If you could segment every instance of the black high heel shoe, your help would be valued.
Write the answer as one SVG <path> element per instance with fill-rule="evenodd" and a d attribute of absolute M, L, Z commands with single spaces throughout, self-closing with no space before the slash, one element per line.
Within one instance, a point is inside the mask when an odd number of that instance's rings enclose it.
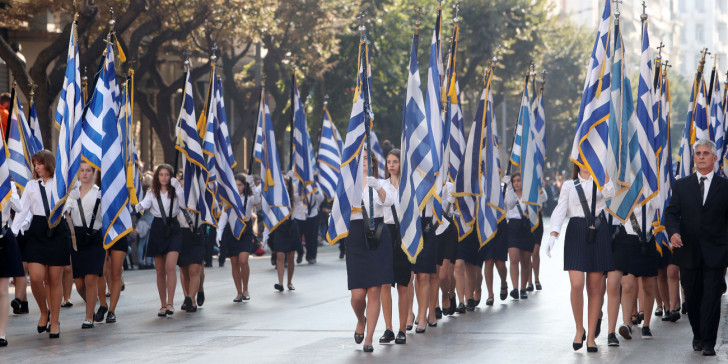
<path fill-rule="evenodd" d="M 49 331 L 50 321 L 50 314 L 48 314 L 48 319 L 46 325 L 42 326 L 37 326 L 37 331 L 38 333 L 42 333 L 46 331 Z"/>
<path fill-rule="evenodd" d="M 572 343 L 574 352 L 575 351 L 577 351 L 583 347 L 583 342 L 586 338 L 585 329 L 582 337 L 582 341 L 577 343 L 578 342 L 574 342 Z"/>
<path fill-rule="evenodd" d="M 60 322 L 58 325 L 58 333 L 51 333 L 50 330 L 50 324 L 48 330 L 50 340 L 51 339 L 56 339 L 60 337 Z"/>
<path fill-rule="evenodd" d="M 363 347 L 363 351 L 366 352 L 373 352 L 373 350 L 374 350 L 372 345 L 364 345 Z"/>
<path fill-rule="evenodd" d="M 423 327 L 425 328 L 415 328 L 415 333 L 421 334 L 419 333 L 425 333 L 426 331 L 426 327 L 428 326 Z"/>
<path fill-rule="evenodd" d="M 505 286 L 501 286 L 500 293 L 500 298 L 501 300 L 505 300 L 507 298 L 508 292 L 508 287 L 506 284 Z"/>
<path fill-rule="evenodd" d="M 591 346 L 587 346 L 587 352 L 591 353 L 595 353 L 598 352 L 598 348 L 596 346 L 592 347 Z"/>
<path fill-rule="evenodd" d="M 510 295 L 513 299 L 518 300 L 519 298 L 519 293 L 517 289 L 513 289 L 512 291 L 511 289 Z"/>

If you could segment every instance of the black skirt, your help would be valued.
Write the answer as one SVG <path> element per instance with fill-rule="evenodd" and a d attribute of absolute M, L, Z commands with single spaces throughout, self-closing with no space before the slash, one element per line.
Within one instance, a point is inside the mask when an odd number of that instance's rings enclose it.
<path fill-rule="evenodd" d="M 197 233 L 193 233 L 190 228 L 180 228 L 181 242 L 181 247 L 179 256 L 177 262 L 178 266 L 183 267 L 192 264 L 202 264 L 205 253 L 205 240 L 204 235 L 200 229 L 197 230 Z"/>
<path fill-rule="evenodd" d="M 386 224 L 390 234 L 390 240 L 392 243 L 393 275 L 394 281 L 393 285 L 397 284 L 401 286 L 408 286 L 411 274 L 411 264 L 401 244 L 401 240 L 399 237 L 400 232 L 396 228 L 394 224 Z"/>
<path fill-rule="evenodd" d="M 351 220 L 348 236 L 344 240 L 346 252 L 346 260 L 348 290 L 374 287 L 393 283 L 393 263 L 390 233 L 385 225 L 379 239 L 379 245 L 374 249 L 370 251 L 367 247 L 365 233 L 365 228 L 363 220 Z"/>
<path fill-rule="evenodd" d="M 125 236 L 117 240 L 112 246 L 108 248 L 108 250 L 117 251 L 121 251 L 125 253 L 126 255 L 128 252 L 129 246 L 126 234 Z"/>
<path fill-rule="evenodd" d="M 232 257 L 237 256 L 241 253 L 252 253 L 253 243 L 252 222 L 248 220 L 245 228 L 240 239 L 241 240 L 236 239 L 232 232 L 230 225 L 226 225 L 222 237 L 221 242 L 225 247 L 224 257 Z"/>
<path fill-rule="evenodd" d="M 568 223 L 565 236 L 564 257 L 564 270 L 568 271 L 570 270 L 586 272 L 606 272 L 614 270 L 614 262 L 611 248 L 612 244 L 611 229 L 604 218 L 597 230 L 596 236 L 594 242 L 588 242 L 588 229 L 587 220 L 582 217 L 571 217 Z"/>
<path fill-rule="evenodd" d="M 534 243 L 534 245 L 541 245 L 541 244 L 543 237 L 544 230 L 543 225 L 543 221 L 540 217 L 538 227 L 534 230 L 532 234 Z M 535 246 L 534 249 L 538 249 Z"/>
<path fill-rule="evenodd" d="M 626 275 L 631 274 L 637 277 L 652 277 L 657 276 L 657 272 L 658 256 L 655 245 L 654 240 L 642 244 L 637 236 L 624 233 L 618 233 L 614 240 L 612 248 L 615 269 L 621 271 Z"/>
<path fill-rule="evenodd" d="M 87 235 L 89 229 L 82 227 L 75 227 L 75 232 L 77 251 L 71 249 L 71 257 L 73 278 L 82 278 L 87 275 L 91 274 L 99 276 L 103 276 L 103 271 L 106 252 L 103 247 L 102 234 L 100 230 L 93 231 Z"/>
<path fill-rule="evenodd" d="M 32 219 L 30 227 L 27 232 L 26 258 L 29 263 L 37 263 L 50 266 L 66 266 L 70 264 L 71 241 L 67 223 L 63 217 L 59 224 L 53 229 L 50 238 L 48 235 L 48 220 L 46 216 L 34 215 Z"/>
<path fill-rule="evenodd" d="M 670 264 L 672 255 L 672 251 L 667 247 L 663 246 L 661 250 L 662 250 L 662 256 L 658 251 L 657 258 L 657 265 L 658 269 L 664 269 Z"/>
<path fill-rule="evenodd" d="M 279 227 L 275 230 L 274 241 L 274 248 L 275 252 L 280 252 L 285 253 L 298 250 L 301 245 L 301 235 L 299 231 L 298 226 L 295 220 L 290 218 L 279 225 Z"/>
<path fill-rule="evenodd" d="M 435 233 L 436 228 L 433 223 L 427 233 L 423 232 L 423 248 L 417 256 L 415 262 L 412 266 L 412 270 L 416 273 L 436 273 L 438 242 Z M 431 218 L 427 217 L 421 220 L 423 228 Z"/>
<path fill-rule="evenodd" d="M 26 237 L 27 232 L 23 232 L 23 234 L 19 234 L 18 236 L 15 236 L 16 241 L 20 250 L 21 257 L 23 262 L 27 262 L 26 254 L 27 240 L 27 235 Z"/>
<path fill-rule="evenodd" d="M 461 241 L 457 243 L 457 252 L 456 259 L 462 260 L 469 264 L 474 265 L 480 265 L 483 263 L 480 261 L 479 250 L 480 249 L 477 230 L 474 229 L 472 232 Z"/>
<path fill-rule="evenodd" d="M 508 240 L 508 248 L 517 248 L 521 250 L 533 252 L 534 247 L 534 237 L 530 230 L 530 223 L 528 220 L 520 219 L 512 219 L 507 222 Z"/>
<path fill-rule="evenodd" d="M 503 261 L 507 261 L 508 257 L 508 241 L 509 237 L 508 230 L 508 224 L 505 218 L 498 225 L 498 229 L 494 238 L 489 241 L 482 250 L 485 252 L 484 260 L 490 260 L 490 259 Z"/>
<path fill-rule="evenodd" d="M 442 234 L 435 236 L 438 241 L 437 261 L 437 265 L 442 265 L 445 259 L 449 260 L 452 264 L 455 262 L 457 254 L 457 230 L 454 224 L 451 223 Z"/>
<path fill-rule="evenodd" d="M 0 240 L 0 278 L 24 277 L 25 274 L 22 261 L 21 251 L 13 233 L 8 229 L 5 234 Z M 0 289 L 6 289 L 4 286 Z"/>
<path fill-rule="evenodd" d="M 148 245 L 147 246 L 147 256 L 152 257 L 163 256 L 170 252 L 180 252 L 182 242 L 179 223 L 176 218 L 171 220 L 171 230 L 169 236 L 166 235 L 167 227 L 161 217 L 154 217 L 150 228 Z"/>

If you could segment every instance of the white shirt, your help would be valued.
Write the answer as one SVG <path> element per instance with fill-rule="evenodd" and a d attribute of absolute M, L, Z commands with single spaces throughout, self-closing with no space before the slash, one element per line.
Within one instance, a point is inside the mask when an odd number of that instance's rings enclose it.
<path fill-rule="evenodd" d="M 294 192 L 294 205 L 292 215 L 294 219 L 299 220 L 304 220 L 318 216 L 320 204 L 324 201 L 324 196 L 320 189 L 317 188 L 313 194 L 309 196 L 311 207 L 310 212 L 307 204 L 297 192 Z"/>
<path fill-rule="evenodd" d="M 90 224 L 93 216 L 93 209 L 96 203 L 96 200 L 101 198 L 100 188 L 94 184 L 91 189 L 87 192 L 85 196 L 80 197 L 80 184 L 78 184 L 70 194 L 66 203 L 74 226 L 82 227 L 83 223 L 78 205 L 78 199 L 80 198 L 84 213 L 86 224 Z M 101 206 L 99 205 L 92 229 L 95 230 L 101 229 L 102 225 L 102 219 Z"/>
<path fill-rule="evenodd" d="M 153 216 L 161 218 L 162 216 L 157 200 L 152 189 L 150 189 L 142 201 L 137 206 L 137 211 L 143 211 L 150 210 Z M 173 177 L 170 182 L 170 184 L 175 190 L 176 195 L 172 209 L 172 213 L 170 217 L 174 218 L 181 213 L 181 208 L 184 208 L 184 191 L 178 180 Z M 168 192 L 160 192 L 160 196 L 165 214 L 169 214 L 169 207 L 170 199 L 168 196 Z"/>
<path fill-rule="evenodd" d="M 391 199 L 391 201 L 385 201 L 385 204 L 392 206 L 394 205 L 396 210 L 399 203 L 399 189 L 392 184 L 390 179 L 385 179 L 381 181 L 381 187 L 385 189 L 387 199 Z M 392 225 L 395 224 L 394 218 L 391 207 L 384 209 L 383 213 L 384 223 Z M 365 191 L 367 194 L 369 193 Z"/>
<path fill-rule="evenodd" d="M 28 181 L 23 192 L 20 202 L 22 209 L 17 212 L 12 227 L 13 232 L 16 236 L 24 222 L 30 223 L 34 215 L 42 216 L 46 216 L 44 206 L 39 187 L 41 185 L 46 187 L 46 193 L 50 209 L 51 188 L 55 183 L 55 178 L 50 178 L 43 184 L 42 179 L 32 180 Z"/>
<path fill-rule="evenodd" d="M 506 216 L 507 220 L 516 219 L 522 219 L 521 215 L 516 204 L 520 205 L 521 209 L 525 216 L 526 212 L 527 204 L 523 202 L 522 198 L 519 198 L 513 189 L 509 187 L 506 191 L 504 199 L 505 206 L 507 211 Z M 539 204 L 543 204 L 548 198 L 545 192 L 542 190 L 538 197 L 537 202 Z"/>
<path fill-rule="evenodd" d="M 16 214 L 23 210 L 23 206 L 17 192 L 16 186 L 14 182 L 11 182 L 11 196 L 8 202 L 2 210 L 2 226 L 13 226 L 13 220 L 9 217 L 11 217 L 11 208 L 16 211 Z"/>
<path fill-rule="evenodd" d="M 655 210 L 649 202 L 646 206 L 647 217 L 646 224 L 648 229 L 646 231 L 642 221 L 642 206 L 635 206 L 633 210 L 634 215 L 638 225 L 643 232 L 645 231 L 649 232 L 652 228 L 652 216 L 654 216 Z M 614 218 L 612 224 L 615 225 L 623 225 L 627 234 L 637 236 L 638 234 L 634 231 L 631 220 L 629 216 L 623 224 L 618 219 Z M 652 199 L 655 200 L 655 198 Z"/>
<path fill-rule="evenodd" d="M 362 201 L 367 211 L 369 218 L 376 218 L 384 216 L 384 211 L 392 206 L 392 203 L 395 199 L 395 197 L 390 195 L 386 196 L 384 202 L 381 201 L 378 195 L 377 191 L 372 190 L 374 199 L 374 214 L 372 215 L 370 210 L 369 197 L 369 189 L 367 186 L 362 192 Z M 362 213 L 357 211 L 358 212 L 352 212 L 351 216 L 351 220 L 362 220 L 363 218 Z M 361 206 L 351 206 L 354 208 L 361 208 Z M 388 194 L 387 190 L 385 190 L 385 194 Z"/>
<path fill-rule="evenodd" d="M 449 210 L 451 215 L 454 209 L 450 207 L 455 201 L 455 197 L 451 194 L 455 192 L 455 185 L 450 182 L 446 182 L 443 188 L 443 197 L 441 202 L 442 206 L 443 215 L 447 215 Z M 435 232 L 437 236 L 441 234 L 450 226 L 450 222 L 447 219 L 443 218 L 442 223 L 443 224 L 439 224 Z"/>
<path fill-rule="evenodd" d="M 563 183 L 559 198 L 558 203 L 551 216 L 551 232 L 560 233 L 564 221 L 566 217 L 585 217 L 578 194 L 574 186 L 574 180 L 568 180 Z M 612 181 L 606 183 L 601 191 L 597 191 L 596 196 L 596 203 L 595 214 L 598 215 L 605 209 L 606 205 L 605 201 L 613 197 L 615 193 Z M 584 191 L 588 206 L 591 211 L 593 181 L 591 176 L 587 179 L 583 179 L 580 175 L 578 178 Z"/>
<path fill-rule="evenodd" d="M 701 177 L 707 177 L 707 178 L 704 182 L 703 200 L 703 204 L 704 204 L 707 197 L 712 179 L 714 175 L 714 172 L 712 171 L 705 175 L 703 175 L 699 172 L 696 171 L 696 175 L 698 183 L 699 185 L 700 183 Z"/>
<path fill-rule="evenodd" d="M 262 199 L 260 187 L 252 187 L 253 195 L 248 197 L 245 214 L 245 220 L 248 224 L 251 220 L 251 215 L 255 205 L 260 204 Z M 229 214 L 230 208 L 222 212 L 221 217 L 217 220 L 219 221 L 217 230 L 221 231 L 225 229 L 226 225 L 234 226 L 234 225 L 237 220 L 237 215 L 233 213 L 234 214 Z M 241 196 L 241 199 L 245 205 L 245 196 Z"/>

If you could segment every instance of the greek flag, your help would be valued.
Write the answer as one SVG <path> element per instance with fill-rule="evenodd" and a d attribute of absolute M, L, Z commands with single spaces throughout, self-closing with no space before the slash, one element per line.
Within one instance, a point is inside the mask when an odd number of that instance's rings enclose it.
<path fill-rule="evenodd" d="M 522 180 L 523 201 L 527 204 L 528 215 L 533 231 L 539 226 L 539 219 L 538 217 L 541 206 L 538 199 L 543 187 L 543 178 L 545 143 L 545 117 L 543 101 L 543 87 L 539 91 L 531 111 L 527 111 L 529 116 L 533 116 L 532 120 L 529 124 L 529 130 L 527 134 L 526 146 L 527 154 L 523 155 Z M 524 92 L 524 98 L 527 99 L 527 92 Z"/>
<path fill-rule="evenodd" d="M 362 36 L 359 46 L 359 60 L 355 94 L 346 138 L 342 155 L 342 161 L 340 169 L 341 178 L 338 184 L 330 218 L 328 222 L 327 241 L 332 245 L 348 235 L 351 217 L 352 213 L 361 211 L 362 191 L 362 186 L 364 182 L 364 177 L 361 173 L 361 152 L 366 142 L 365 111 L 365 99 L 370 97 L 363 93 L 368 91 L 371 72 L 369 61 L 368 44 L 366 37 Z M 363 82 L 367 82 L 366 87 Z"/>
<path fill-rule="evenodd" d="M 29 142 L 29 150 L 33 151 L 31 155 L 38 151 L 44 149 L 42 136 L 34 103 L 31 98 L 30 106 L 29 117 L 28 116 L 32 143 Z"/>
<path fill-rule="evenodd" d="M 719 74 L 717 71 L 715 74 L 715 81 L 711 98 L 709 112 L 710 110 L 710 133 L 712 140 L 716 143 L 716 147 L 719 157 L 715 164 L 714 169 L 717 172 L 722 174 L 722 169 L 723 159 L 720 157 L 725 147 L 725 117 L 723 111 L 723 97 L 722 88 L 720 87 Z"/>
<path fill-rule="evenodd" d="M 484 135 L 482 142 L 485 148 L 481 151 L 482 161 L 479 169 L 482 191 L 478 199 L 477 221 L 477 229 L 481 248 L 488 243 L 497 234 L 498 223 L 505 218 L 504 201 L 500 186 L 501 170 L 497 137 L 496 121 L 494 112 L 491 85 L 493 69 L 486 73 L 486 84 L 485 91 L 487 98 L 482 126 Z"/>
<path fill-rule="evenodd" d="M 705 95 L 705 83 L 701 73 L 700 77 L 696 74 L 693 85 L 689 103 L 685 127 L 681 141 L 679 153 L 679 163 L 678 178 L 682 178 L 692 174 L 694 165 L 692 151 L 692 146 L 697 140 L 706 139 L 710 139 L 710 132 L 708 126 L 708 119 Z"/>
<path fill-rule="evenodd" d="M 256 144 L 256 148 L 254 152 L 254 159 L 260 163 L 260 175 L 262 178 L 262 209 L 264 217 L 264 224 L 267 231 L 272 232 L 283 222 L 288 219 L 291 213 L 291 204 L 287 190 L 284 184 L 281 172 L 279 156 L 277 150 L 271 117 L 264 89 L 262 89 L 258 117 L 258 135 L 256 135 L 256 140 L 260 139 L 260 145 Z"/>
<path fill-rule="evenodd" d="M 234 236 L 239 240 L 245 227 L 245 213 L 242 208 L 243 204 L 240 194 L 238 193 L 237 186 L 232 169 L 235 165 L 234 156 L 230 147 L 229 134 L 226 122 L 226 116 L 223 98 L 221 81 L 217 78 L 213 78 L 214 86 L 213 97 L 210 103 L 210 111 L 207 121 L 208 125 L 212 124 L 214 132 L 214 156 L 215 168 L 217 175 L 217 193 L 215 197 L 219 205 L 222 204 L 222 211 L 226 210 L 230 208 L 233 210 L 230 214 L 234 213 L 238 216 L 235 225 L 231 227 Z M 213 220 L 208 218 L 207 223 Z"/>
<path fill-rule="evenodd" d="M 120 128 L 126 125 L 124 118 L 131 116 L 131 102 L 128 88 L 125 82 L 121 105 L 123 110 L 118 120 L 115 113 L 112 117 L 110 112 L 103 112 L 102 125 L 102 139 L 101 147 L 103 151 L 101 158 L 101 203 L 103 240 L 104 248 L 108 249 L 133 229 L 130 212 L 127 207 L 129 203 L 129 191 L 127 187 L 125 168 L 125 163 L 120 132 Z M 112 83 L 116 84 L 116 72 L 113 66 L 114 52 L 110 41 L 107 45 L 107 51 L 104 69 L 97 84 L 104 84 L 108 88 Z M 100 96 L 106 99 L 109 94 L 100 95 L 95 93 L 92 99 Z M 113 100 L 108 100 L 105 104 L 113 102 Z M 96 103 L 92 102 L 92 107 Z"/>
<path fill-rule="evenodd" d="M 610 115 L 610 71 L 609 67 L 610 55 L 610 44 L 611 34 L 610 30 L 611 16 L 610 2 L 606 1 L 590 61 L 581 104 L 578 116 L 574 141 L 571 152 L 570 159 L 579 166 L 589 171 L 600 190 L 605 182 L 605 166 L 601 163 L 607 158 L 608 128 L 608 122 Z"/>
<path fill-rule="evenodd" d="M 0 211 L 4 208 L 9 201 L 12 195 L 12 185 L 11 174 L 8 163 L 10 153 L 5 142 L 4 138 L 0 138 L 0 148 L 3 148 L 0 152 Z"/>
<path fill-rule="evenodd" d="M 433 158 L 435 145 L 426 114 L 426 108 L 423 98 L 419 71 L 417 63 L 417 51 L 419 40 L 419 34 L 414 34 L 410 57 L 408 79 L 402 125 L 402 138 L 401 142 L 403 157 L 401 161 L 401 169 L 402 173 L 399 187 L 400 201 L 398 212 L 400 219 L 400 233 L 402 237 L 402 246 L 411 262 L 415 261 L 423 246 L 421 216 L 436 181 L 433 171 L 437 168 Z M 439 115 L 439 108 L 435 114 Z"/>
<path fill-rule="evenodd" d="M 459 168 L 455 183 L 456 188 L 453 194 L 456 198 L 454 204 L 455 208 L 458 212 L 454 221 L 458 234 L 459 242 L 466 237 L 472 232 L 477 214 L 477 198 L 480 194 L 480 178 L 479 174 L 480 152 L 482 144 L 482 129 L 479 120 L 483 119 L 485 102 L 482 96 L 476 113 L 476 117 L 470 129 L 464 153 L 464 158 L 462 163 Z"/>
<path fill-rule="evenodd" d="M 198 121 L 198 130 L 200 131 L 203 155 L 206 156 L 206 168 L 208 172 L 206 189 L 209 194 L 213 196 L 211 203 L 211 210 L 215 220 L 220 217 L 222 207 L 217 200 L 218 191 L 216 163 L 215 144 L 215 125 L 214 121 L 217 111 L 214 105 L 215 80 L 217 79 L 217 71 L 216 67 L 212 67 L 209 86 L 206 99 L 208 103 L 204 115 L 201 115 Z"/>
<path fill-rule="evenodd" d="M 308 201 L 308 197 L 315 192 L 315 162 L 311 140 L 309 133 L 306 119 L 305 110 L 302 104 L 294 75 L 292 79 L 293 99 L 293 107 L 294 129 L 293 133 L 294 141 L 294 155 L 295 165 L 294 172 L 298 181 L 298 193 L 303 197 L 303 201 Z"/>
<path fill-rule="evenodd" d="M 332 200 L 335 196 L 337 184 L 340 179 L 341 151 L 339 148 L 340 137 L 336 128 L 332 121 L 326 106 L 324 106 L 323 113 L 323 121 L 317 159 L 317 178 L 318 186 L 326 196 L 328 200 Z"/>
<path fill-rule="evenodd" d="M 708 114 L 708 109 L 706 99 L 707 88 L 701 73 L 700 79 L 695 87 L 694 92 L 696 96 L 696 102 L 692 105 L 695 133 L 695 137 L 692 144 L 696 141 L 704 139 L 708 139 L 712 140 L 713 136 L 710 134 Z"/>
<path fill-rule="evenodd" d="M 447 172 L 447 181 L 454 183 L 457 177 L 458 172 L 463 160 L 463 154 L 466 143 L 464 132 L 464 120 L 462 110 L 460 106 L 460 94 L 458 82 L 456 80 L 455 84 L 456 102 L 450 104 L 450 119 L 449 140 L 447 150 L 448 167 Z"/>
<path fill-rule="evenodd" d="M 641 166 L 640 170 L 643 177 L 643 190 L 639 201 L 642 206 L 652 198 L 657 195 L 659 189 L 658 185 L 657 150 L 655 143 L 655 118 L 653 113 L 658 101 L 654 89 L 654 78 L 648 31 L 648 24 L 646 21 L 643 28 L 642 47 L 642 55 L 640 65 L 640 76 L 638 88 L 638 97 L 636 114 L 638 123 L 636 130 L 640 149 Z"/>
<path fill-rule="evenodd" d="M 213 196 L 207 189 L 207 169 L 199 138 L 199 134 L 196 128 L 196 119 L 190 70 L 187 70 L 183 99 L 177 123 L 177 141 L 175 148 L 183 155 L 185 205 L 187 209 L 200 214 L 200 218 L 203 222 L 214 226 L 215 222 L 211 212 Z"/>
<path fill-rule="evenodd" d="M 131 101 L 128 109 L 122 107 L 120 110 L 119 120 L 123 123 L 120 125 L 122 145 L 122 150 L 125 162 L 126 180 L 126 186 L 129 191 L 130 207 L 135 206 L 143 199 L 143 193 L 141 183 L 142 173 L 137 151 L 134 134 L 133 113 L 133 101 Z M 129 69 L 129 74 L 126 80 L 127 88 L 127 99 L 134 100 L 134 92 L 133 69 Z"/>
<path fill-rule="evenodd" d="M 376 156 L 377 160 L 378 172 L 378 179 L 384 179 L 386 175 L 386 158 L 384 155 L 383 150 L 381 146 L 374 130 L 370 130 L 370 134 L 373 142 L 372 147 L 372 153 Z"/>
<path fill-rule="evenodd" d="M 51 194 L 51 215 L 49 219 L 49 224 L 54 227 L 59 223 L 68 193 L 74 188 L 81 161 L 81 138 L 82 128 L 81 115 L 84 107 L 81 102 L 80 73 L 76 26 L 75 20 L 71 29 L 68 49 L 65 75 L 55 116 L 55 126 L 59 129 L 58 144 L 56 152 L 55 179 Z"/>
<path fill-rule="evenodd" d="M 530 112 L 530 105 L 528 99 L 528 76 L 526 78 L 520 110 L 512 146 L 510 156 L 510 164 L 519 171 L 521 171 L 521 157 L 524 153 L 522 151 L 522 147 L 524 143 L 524 118 L 526 122 L 530 122 L 530 116 L 532 116 Z M 529 132 L 527 128 L 525 132 Z"/>
<path fill-rule="evenodd" d="M 27 182 L 33 178 L 31 158 L 36 151 L 31 148 L 35 147 L 30 134 L 30 129 L 26 121 L 20 101 L 15 93 L 13 93 L 13 101 L 12 113 L 9 117 L 9 121 L 7 141 L 7 167 L 12 176 L 18 190 L 22 192 Z"/>
<path fill-rule="evenodd" d="M 609 133 L 608 158 L 606 163 L 607 171 L 616 189 L 615 196 L 606 202 L 608 211 L 616 218 L 622 222 L 626 222 L 640 198 L 644 182 L 640 168 L 641 164 L 639 140 L 636 134 L 639 122 L 634 111 L 634 103 L 631 91 L 631 84 L 629 78 L 625 72 L 624 55 L 624 46 L 619 27 L 615 27 L 616 31 L 615 36 L 614 61 L 612 66 L 611 97 L 610 109 L 608 124 Z"/>
<path fill-rule="evenodd" d="M 670 201 L 671 195 L 671 187 L 675 179 L 672 167 L 672 156 L 671 154 L 672 146 L 670 138 L 670 98 L 669 81 L 664 71 L 659 77 L 659 104 L 658 113 L 659 131 L 657 139 L 660 147 L 658 170 L 659 184 L 660 188 L 657 197 L 659 204 L 657 215 L 660 219 L 653 224 L 657 248 L 662 256 L 662 248 L 670 248 L 669 239 L 664 225 L 665 217 L 664 213 Z"/>
<path fill-rule="evenodd" d="M 430 49 L 430 53 L 428 73 L 428 82 L 425 100 L 425 114 L 430 126 L 430 133 L 432 141 L 431 157 L 433 166 L 431 170 L 426 172 L 437 176 L 431 193 L 425 198 L 425 202 L 429 202 L 432 197 L 433 218 L 439 223 L 442 223 L 442 209 L 440 197 L 444 181 L 443 176 L 440 170 L 443 152 L 443 132 L 444 126 L 441 111 L 443 108 L 440 103 L 441 99 L 441 72 L 442 66 L 440 44 L 440 28 L 441 14 L 439 10 L 433 34 Z"/>

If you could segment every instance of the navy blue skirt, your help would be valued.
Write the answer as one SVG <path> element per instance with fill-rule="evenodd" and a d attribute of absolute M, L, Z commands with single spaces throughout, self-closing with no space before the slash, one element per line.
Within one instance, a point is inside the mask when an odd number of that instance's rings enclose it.
<path fill-rule="evenodd" d="M 22 263 L 22 258 L 20 249 L 13 233 L 8 229 L 5 235 L 0 240 L 0 278 L 23 277 L 25 274 Z"/>
<path fill-rule="evenodd" d="M 508 225 L 506 219 L 503 219 L 498 225 L 498 229 L 494 238 L 483 247 L 484 254 L 484 260 L 490 260 L 490 259 L 502 261 L 507 261 L 508 257 L 508 238 L 509 240 Z"/>
<path fill-rule="evenodd" d="M 656 249 L 654 239 L 646 243 L 642 243 L 636 235 L 629 235 L 625 233 L 619 234 L 614 238 L 613 245 L 613 256 L 615 269 L 621 271 L 626 275 L 631 274 L 637 277 L 653 277 L 657 276 L 658 265 L 658 255 Z"/>
<path fill-rule="evenodd" d="M 520 219 L 512 219 L 507 222 L 508 240 L 508 248 L 517 248 L 526 251 L 533 252 L 534 246 L 534 237 L 530 230 L 530 223 L 528 220 Z"/>
<path fill-rule="evenodd" d="M 399 237 L 400 232 L 396 228 L 394 224 L 386 224 L 390 234 L 390 240 L 392 243 L 393 275 L 394 281 L 393 285 L 397 284 L 401 286 L 408 286 L 410 279 L 412 266 L 401 244 L 401 240 Z"/>
<path fill-rule="evenodd" d="M 123 251 L 126 255 L 128 252 L 129 246 L 126 234 L 125 236 L 117 240 L 108 250 L 119 251 Z"/>
<path fill-rule="evenodd" d="M 412 270 L 416 273 L 436 273 L 438 241 L 435 232 L 436 228 L 433 223 L 428 232 L 423 234 L 423 248 L 417 256 L 415 263 L 412 266 Z M 431 218 L 427 217 L 421 220 L 423 228 Z"/>
<path fill-rule="evenodd" d="M 457 230 L 454 224 L 451 223 L 441 235 L 437 235 L 438 244 L 437 259 L 437 265 L 442 265 L 445 259 L 449 260 L 452 264 L 455 262 L 457 254 Z"/>
<path fill-rule="evenodd" d="M 278 226 L 273 237 L 274 245 L 273 250 L 276 252 L 280 252 L 285 253 L 298 250 L 301 245 L 301 235 L 299 231 L 298 226 L 295 220 L 291 218 L 289 218 Z"/>
<path fill-rule="evenodd" d="M 149 239 L 147 247 L 147 256 L 154 257 L 165 255 L 170 252 L 180 252 L 182 241 L 179 223 L 176 218 L 171 220 L 171 230 L 169 236 L 166 235 L 167 229 L 162 218 L 160 217 L 155 217 L 152 222 L 149 234 Z"/>
<path fill-rule="evenodd" d="M 661 248 L 662 254 L 658 252 L 657 257 L 657 265 L 658 269 L 664 269 L 670 264 L 672 255 L 672 251 L 667 247 L 662 246 Z"/>
<path fill-rule="evenodd" d="M 543 222 L 542 218 L 539 218 L 539 224 L 537 228 L 533 231 L 532 235 L 534 243 L 534 245 L 540 245 L 543 238 L 544 229 L 543 226 Z M 533 248 L 536 249 L 536 247 Z"/>
<path fill-rule="evenodd" d="M 393 263 L 391 238 L 389 230 L 385 225 L 380 236 L 378 246 L 374 249 L 370 251 L 367 247 L 365 233 L 365 228 L 363 220 L 351 220 L 348 236 L 344 240 L 346 255 L 347 281 L 349 290 L 374 287 L 393 283 Z"/>
<path fill-rule="evenodd" d="M 31 222 L 30 228 L 24 233 L 27 234 L 26 258 L 29 263 L 37 263 L 50 266 L 65 266 L 70 265 L 71 240 L 67 222 L 63 217 L 60 222 L 52 231 L 48 237 L 48 220 L 46 216 L 34 215 Z"/>
<path fill-rule="evenodd" d="M 179 256 L 177 262 L 178 266 L 183 267 L 192 264 L 202 264 L 205 253 L 205 238 L 203 233 L 198 228 L 197 233 L 193 233 L 190 228 L 180 228 L 181 242 L 181 247 Z"/>
<path fill-rule="evenodd" d="M 612 251 L 612 241 L 611 230 L 608 223 L 604 219 L 598 228 L 594 242 L 588 242 L 588 227 L 586 219 L 582 217 L 572 217 L 568 223 L 565 236 L 564 257 L 564 270 L 568 271 L 570 270 L 586 272 L 607 272 L 615 269 Z"/>
<path fill-rule="evenodd" d="M 481 258 L 479 254 L 480 249 L 477 230 L 473 230 L 470 234 L 466 236 L 463 240 L 457 243 L 457 253 L 456 257 L 458 260 L 462 260 L 469 264 L 474 265 L 481 265 L 482 263 Z"/>
<path fill-rule="evenodd" d="M 241 240 L 236 239 L 232 232 L 230 225 L 226 225 L 222 237 L 221 242 L 225 247 L 225 251 L 224 255 L 226 258 L 230 257 L 237 256 L 241 253 L 252 253 L 253 247 L 252 221 L 248 220 L 245 228 L 240 239 Z"/>
<path fill-rule="evenodd" d="M 91 234 L 87 234 L 88 229 L 83 227 L 75 227 L 75 232 L 77 251 L 71 249 L 71 257 L 73 278 L 82 278 L 87 275 L 93 274 L 102 277 L 106 252 L 103 246 L 102 235 L 100 230 L 93 231 Z"/>

